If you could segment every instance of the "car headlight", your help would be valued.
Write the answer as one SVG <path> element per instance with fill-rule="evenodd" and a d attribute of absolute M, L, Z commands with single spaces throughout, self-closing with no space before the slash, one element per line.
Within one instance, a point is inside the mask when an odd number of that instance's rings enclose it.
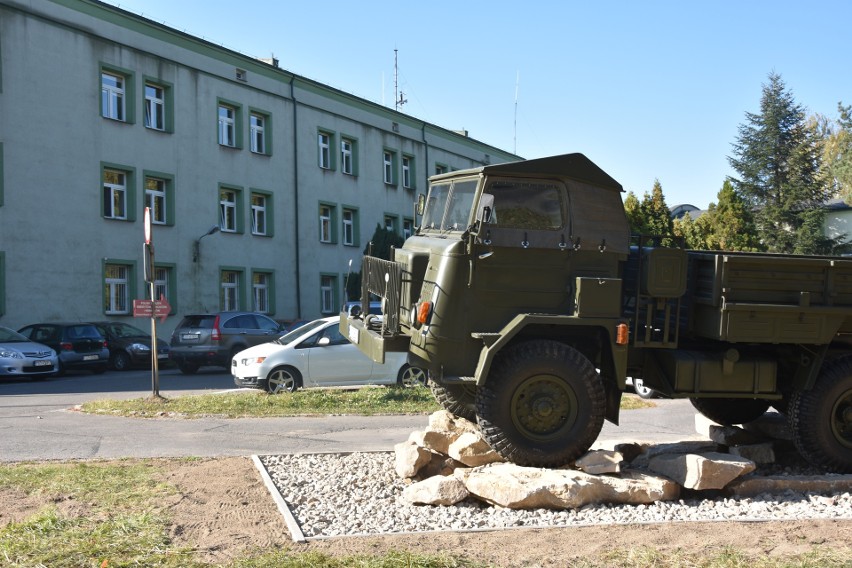
<path fill-rule="evenodd" d="M 20 352 L 8 349 L 0 349 L 0 358 L 11 359 L 23 359 L 23 355 Z"/>
<path fill-rule="evenodd" d="M 150 347 L 147 345 L 139 343 L 134 343 L 129 346 L 130 351 L 131 350 L 137 352 L 146 352 L 150 351 Z"/>

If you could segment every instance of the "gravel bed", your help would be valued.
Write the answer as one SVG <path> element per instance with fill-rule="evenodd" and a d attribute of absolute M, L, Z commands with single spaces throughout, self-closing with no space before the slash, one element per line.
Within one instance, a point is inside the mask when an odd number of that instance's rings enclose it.
<path fill-rule="evenodd" d="M 515 510 L 489 505 L 471 498 L 449 507 L 410 505 L 400 499 L 406 483 L 395 474 L 393 453 L 376 453 L 275 455 L 260 457 L 273 482 L 295 517 L 306 538 L 450 530 L 480 530 L 519 527 L 561 527 L 606 524 L 650 523 L 680 521 L 738 521 L 820 519 L 852 519 L 852 496 L 849 492 L 825 495 L 791 492 L 747 498 L 698 498 L 642 505 L 589 505 L 577 510 Z M 786 470 L 787 475 L 801 472 Z"/>

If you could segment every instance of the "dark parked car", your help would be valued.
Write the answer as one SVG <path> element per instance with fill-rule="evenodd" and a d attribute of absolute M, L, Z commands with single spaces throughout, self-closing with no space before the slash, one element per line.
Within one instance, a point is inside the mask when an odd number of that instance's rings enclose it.
<path fill-rule="evenodd" d="M 70 369 L 89 370 L 95 373 L 103 373 L 107 368 L 109 360 L 109 351 L 106 340 L 92 324 L 86 323 L 39 323 L 26 326 L 17 331 L 32 341 L 46 345 L 55 350 L 58 354 L 59 364 L 58 375 Z"/>
<path fill-rule="evenodd" d="M 92 323 L 107 340 L 110 356 L 110 365 L 113 369 L 121 371 L 129 369 L 134 366 L 150 366 L 151 360 L 151 334 L 129 324 L 120 322 L 100 321 Z M 165 340 L 158 339 L 157 357 L 159 361 L 168 360 L 169 346 Z"/>
<path fill-rule="evenodd" d="M 201 366 L 208 365 L 224 367 L 230 369 L 231 359 L 234 354 L 251 346 L 274 340 L 283 333 L 283 326 L 264 314 L 249 312 L 230 311 L 211 314 L 186 315 L 171 335 L 169 357 L 184 374 L 194 374 Z"/>

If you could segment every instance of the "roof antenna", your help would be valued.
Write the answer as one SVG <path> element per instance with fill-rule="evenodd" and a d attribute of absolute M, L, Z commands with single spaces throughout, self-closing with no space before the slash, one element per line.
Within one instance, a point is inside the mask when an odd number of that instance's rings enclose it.
<path fill-rule="evenodd" d="M 517 113 L 518 103 L 519 81 L 519 71 L 517 71 L 516 80 L 515 98 L 514 105 L 514 123 L 513 146 L 513 153 L 517 155 Z"/>
<path fill-rule="evenodd" d="M 404 93 L 398 91 L 398 49 L 395 48 L 394 51 L 395 54 L 394 59 L 394 75 L 395 97 L 395 110 L 398 111 L 402 105 L 408 102 L 404 97 Z"/>

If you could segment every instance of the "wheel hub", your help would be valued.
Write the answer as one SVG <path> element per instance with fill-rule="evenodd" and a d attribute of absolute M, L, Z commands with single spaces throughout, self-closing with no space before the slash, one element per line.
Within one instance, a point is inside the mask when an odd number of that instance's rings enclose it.
<path fill-rule="evenodd" d="M 529 378 L 516 392 L 513 397 L 512 404 L 513 422 L 526 436 L 536 439 L 547 439 L 558 435 L 564 429 L 573 425 L 577 417 L 577 406 L 576 397 L 572 389 L 555 377 L 544 375 Z"/>
<path fill-rule="evenodd" d="M 835 405 L 832 415 L 832 429 L 837 439 L 842 445 L 852 448 L 852 389 L 840 397 Z"/>

